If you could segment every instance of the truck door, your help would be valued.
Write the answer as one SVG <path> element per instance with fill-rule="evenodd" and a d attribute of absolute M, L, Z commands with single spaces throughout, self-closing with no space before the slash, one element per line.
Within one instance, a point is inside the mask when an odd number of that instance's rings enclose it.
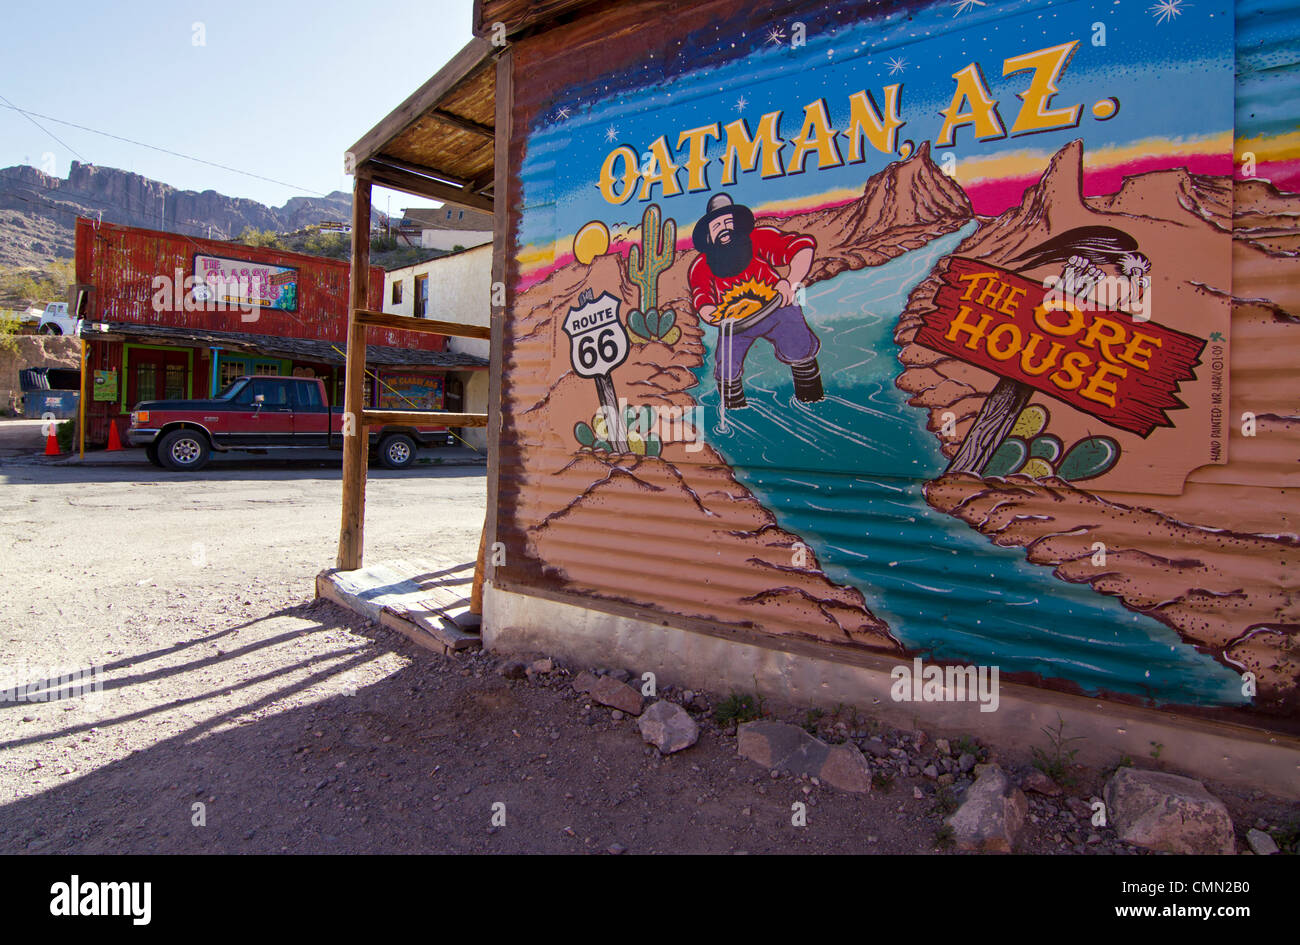
<path fill-rule="evenodd" d="M 329 407 L 322 401 L 320 385 L 314 381 L 298 380 L 292 384 L 295 399 L 293 417 L 294 446 L 325 448 L 329 446 L 329 436 L 330 418 Z"/>
<path fill-rule="evenodd" d="M 227 445 L 250 447 L 293 446 L 293 413 L 288 382 L 280 378 L 255 377 L 239 393 L 234 402 L 237 410 L 230 423 L 231 434 L 223 440 Z"/>

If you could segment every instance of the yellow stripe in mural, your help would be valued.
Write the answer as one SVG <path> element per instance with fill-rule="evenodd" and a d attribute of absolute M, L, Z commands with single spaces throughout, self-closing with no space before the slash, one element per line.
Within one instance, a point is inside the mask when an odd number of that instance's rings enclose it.
<path fill-rule="evenodd" d="M 1125 145 L 1103 147 L 1090 151 L 1087 163 L 1090 170 L 1113 167 L 1154 157 L 1233 152 L 1239 160 L 1245 152 L 1254 152 L 1257 161 L 1280 161 L 1300 159 L 1300 131 L 1285 134 L 1233 140 L 1230 132 L 1184 139 L 1151 138 Z M 1026 149 L 985 157 L 967 157 L 960 160 L 955 170 L 955 178 L 964 186 L 1002 179 L 1040 176 L 1053 154 L 1047 151 Z M 762 203 L 754 208 L 756 215 L 803 212 L 811 208 L 843 203 L 861 196 L 860 188 L 838 187 L 818 194 Z M 573 235 L 569 234 L 548 243 L 532 243 L 521 248 L 516 257 L 521 272 L 527 274 L 553 263 L 572 249 Z M 613 233 L 615 239 L 635 241 L 639 238 L 639 226 L 631 226 Z M 679 224 L 680 232 L 688 232 L 693 221 Z"/>

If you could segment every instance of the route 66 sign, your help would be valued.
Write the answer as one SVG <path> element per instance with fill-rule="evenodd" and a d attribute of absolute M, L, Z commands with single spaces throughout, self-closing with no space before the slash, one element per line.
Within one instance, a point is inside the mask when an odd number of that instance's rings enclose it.
<path fill-rule="evenodd" d="M 571 362 L 576 373 L 584 377 L 593 378 L 606 375 L 625 361 L 629 353 L 630 343 L 625 329 L 618 316 L 621 301 L 607 292 L 593 299 L 588 289 L 579 298 L 579 305 L 570 309 L 561 326 L 571 340 Z"/>

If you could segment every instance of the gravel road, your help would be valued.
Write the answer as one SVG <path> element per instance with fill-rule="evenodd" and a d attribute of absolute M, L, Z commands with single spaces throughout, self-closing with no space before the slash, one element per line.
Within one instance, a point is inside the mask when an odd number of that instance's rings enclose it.
<path fill-rule="evenodd" d="M 696 746 L 666 758 L 643 743 L 634 724 L 572 690 L 573 666 L 514 680 L 488 654 L 437 658 L 399 636 L 313 597 L 314 574 L 333 563 L 339 511 L 338 471 L 250 461 L 183 477 L 140 468 L 43 467 L 7 464 L 0 455 L 0 549 L 6 581 L 0 605 L 5 668 L 25 684 L 71 668 L 102 666 L 103 692 L 90 697 L 0 703 L 0 852 L 859 852 L 942 851 L 943 802 L 932 781 L 900 774 L 867 795 L 849 795 L 800 778 L 772 774 L 737 756 L 734 728 L 717 725 L 705 706 L 693 707 L 702 731 Z M 471 562 L 483 517 L 485 478 L 479 468 L 372 472 L 367 501 L 367 559 L 436 556 Z M 1126 849 L 1109 830 L 1098 836 L 1057 800 L 1032 796 L 1025 848 L 1038 851 L 1117 852 Z M 895 748 L 898 764 L 929 763 L 935 748 L 912 733 L 889 732 L 857 718 L 851 722 Z M 816 724 L 829 739 L 844 734 L 843 718 L 825 717 Z M 807 826 L 792 826 L 793 803 L 807 804 Z M 1076 792 L 1085 797 L 1100 786 L 1093 772 Z M 771 712 L 798 721 L 802 709 L 770 706 Z"/>

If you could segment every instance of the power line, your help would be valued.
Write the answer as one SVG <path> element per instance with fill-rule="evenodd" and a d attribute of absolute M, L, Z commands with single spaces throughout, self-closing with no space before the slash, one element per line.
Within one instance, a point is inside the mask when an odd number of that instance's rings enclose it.
<path fill-rule="evenodd" d="M 40 130 L 71 152 L 83 161 L 87 160 L 82 155 L 43 126 L 38 123 L 32 115 L 16 107 L 6 98 L 0 95 L 0 99 L 6 104 L 6 106 L 17 111 L 25 117 Z"/>
<path fill-rule="evenodd" d="M 325 193 L 243 170 L 226 165 L 103 131 L 68 121 L 28 111 L 16 106 L 0 95 L 7 107 L 23 115 L 56 140 L 60 140 L 37 123 L 34 118 L 39 118 L 166 154 L 292 189 L 304 193 L 327 198 Z M 59 141 L 85 163 L 86 159 L 65 143 Z"/>

